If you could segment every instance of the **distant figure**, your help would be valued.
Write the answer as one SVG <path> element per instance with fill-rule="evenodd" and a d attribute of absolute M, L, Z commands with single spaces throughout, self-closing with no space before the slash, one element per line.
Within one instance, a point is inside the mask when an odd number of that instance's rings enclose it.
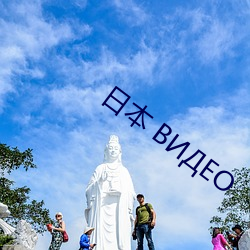
<path fill-rule="evenodd" d="M 108 143 L 105 148 L 104 155 L 104 163 L 98 166 L 92 176 L 86 190 L 87 208 L 85 211 L 85 215 L 88 226 L 95 228 L 91 236 L 91 241 L 97 244 L 95 248 L 97 250 L 131 250 L 131 231 L 133 223 L 133 205 L 135 198 L 135 194 L 132 180 L 128 171 L 122 164 L 121 157 L 122 152 L 118 137 L 114 135 L 111 135 Z"/>
<path fill-rule="evenodd" d="M 50 245 L 49 250 L 60 250 L 61 244 L 62 246 L 63 239 L 63 235 L 62 233 L 66 230 L 65 226 L 65 222 L 62 220 L 63 216 L 61 212 L 57 212 L 59 213 L 56 213 L 55 217 L 57 221 L 55 224 L 50 227 L 50 229 L 52 236 L 52 240 Z"/>
<path fill-rule="evenodd" d="M 87 227 L 86 227 L 83 234 L 80 238 L 80 249 L 78 250 L 87 250 L 91 249 L 90 250 L 94 248 L 96 244 L 97 243 L 91 244 L 90 243 L 90 236 L 92 232 L 94 229 L 95 228 Z"/>
<path fill-rule="evenodd" d="M 143 250 L 143 244 L 144 234 L 149 245 L 148 246 L 149 250 L 155 250 L 154 245 L 152 238 L 152 229 L 154 228 L 156 221 L 156 214 L 151 204 L 149 203 L 145 203 L 143 194 L 138 194 L 137 197 L 137 201 L 138 201 L 140 205 L 136 208 L 136 218 L 134 223 L 134 227 L 133 238 L 136 234 L 138 245 L 138 250 Z"/>
<path fill-rule="evenodd" d="M 233 250 L 237 250 L 237 244 L 235 240 L 235 235 L 230 233 L 227 231 L 226 233 L 228 241 L 231 246 Z"/>
<path fill-rule="evenodd" d="M 235 249 L 239 250 L 239 248 L 238 243 L 241 237 L 244 232 L 240 225 L 236 225 L 231 229 L 237 234 L 231 234 L 228 236 L 233 237 L 234 240 L 233 241 L 234 246 L 236 247 Z"/>
<path fill-rule="evenodd" d="M 228 242 L 226 240 L 223 235 L 222 233 L 221 235 L 221 230 L 217 227 L 216 226 L 213 230 L 212 241 L 213 246 L 214 244 L 213 250 L 223 250 L 227 249 L 225 247 L 226 245 L 229 249 L 233 249 L 232 248 Z"/>

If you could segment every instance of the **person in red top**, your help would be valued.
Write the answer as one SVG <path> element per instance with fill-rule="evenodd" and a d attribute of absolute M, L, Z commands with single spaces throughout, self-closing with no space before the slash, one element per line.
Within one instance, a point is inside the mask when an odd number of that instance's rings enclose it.
<path fill-rule="evenodd" d="M 223 250 L 227 249 L 225 247 L 226 245 L 229 249 L 233 249 L 231 247 L 226 240 L 223 235 L 224 234 L 221 234 L 220 228 L 216 227 L 213 230 L 212 241 L 213 247 L 214 245 L 213 250 Z"/>

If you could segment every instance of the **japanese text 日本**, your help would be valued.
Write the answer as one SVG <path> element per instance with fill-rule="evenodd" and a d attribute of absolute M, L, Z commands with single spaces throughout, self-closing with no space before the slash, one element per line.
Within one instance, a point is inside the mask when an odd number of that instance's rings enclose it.
<path fill-rule="evenodd" d="M 127 103 L 131 97 L 117 86 L 115 87 L 104 101 L 101 106 L 106 106 L 114 112 L 116 116 L 118 115 L 123 108 Z M 225 191 L 231 188 L 234 182 L 234 178 L 232 174 L 227 171 L 223 170 L 214 175 L 214 183 L 215 187 L 222 191 Z M 177 167 L 180 167 L 184 164 L 190 168 L 194 171 L 191 177 L 194 177 L 198 172 L 197 168 L 207 155 L 199 149 L 189 157 L 181 160 Z M 144 120 L 144 116 L 145 114 L 153 120 L 153 116 L 149 114 L 146 110 L 147 106 L 143 108 L 134 103 L 133 104 L 139 111 L 129 113 L 125 113 L 125 117 L 127 115 L 132 122 L 130 126 L 133 127 L 135 124 L 140 127 L 142 124 L 142 128 L 145 129 Z M 159 129 L 155 134 L 152 139 L 159 144 L 164 144 L 167 142 L 167 138 L 172 132 L 171 127 L 164 122 Z M 179 160 L 189 146 L 191 142 L 187 142 L 173 145 L 176 141 L 179 136 L 177 133 L 165 149 L 168 152 L 177 149 L 182 149 L 176 158 Z M 204 175 L 208 171 L 213 174 L 214 172 L 211 165 L 213 164 L 219 167 L 218 163 L 211 158 L 200 172 L 199 175 L 207 181 L 209 181 L 208 177 Z M 218 178 L 223 175 L 229 176 L 230 183 L 225 186 L 219 186 L 218 182 Z M 195 158 L 199 161 L 193 166 L 189 162 Z M 134 119 L 130 117 L 137 114 L 137 115 Z M 141 125 L 138 121 L 141 116 Z"/>

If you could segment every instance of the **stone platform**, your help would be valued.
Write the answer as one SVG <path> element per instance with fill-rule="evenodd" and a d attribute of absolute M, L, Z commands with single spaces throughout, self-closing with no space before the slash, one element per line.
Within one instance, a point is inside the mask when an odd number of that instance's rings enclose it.
<path fill-rule="evenodd" d="M 20 245 L 6 245 L 2 247 L 0 247 L 0 250 L 26 250 L 25 247 L 24 247 Z"/>

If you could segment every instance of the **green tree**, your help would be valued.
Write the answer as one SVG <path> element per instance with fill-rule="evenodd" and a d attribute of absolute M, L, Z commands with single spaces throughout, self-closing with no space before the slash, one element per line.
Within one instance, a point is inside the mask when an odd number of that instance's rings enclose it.
<path fill-rule="evenodd" d="M 250 169 L 245 167 L 241 169 L 236 169 L 232 170 L 234 178 L 234 183 L 232 187 L 224 193 L 224 198 L 221 204 L 217 209 L 218 212 L 222 214 L 222 217 L 218 216 L 213 216 L 210 221 L 211 225 L 220 227 L 224 231 L 230 231 L 233 225 L 238 224 L 242 226 L 243 228 L 247 229 L 250 218 Z"/>
<path fill-rule="evenodd" d="M 19 220 L 23 219 L 30 223 L 36 231 L 36 232 L 41 233 L 46 230 L 45 225 L 53 220 L 49 217 L 49 210 L 44 207 L 44 201 L 30 200 L 29 194 L 31 189 L 26 186 L 18 188 L 14 188 L 14 182 L 6 178 L 5 176 L 11 174 L 11 172 L 20 168 L 24 168 L 27 172 L 28 169 L 37 168 L 33 161 L 32 149 L 28 149 L 22 152 L 16 147 L 15 148 L 11 148 L 5 144 L 0 144 L 0 202 L 6 204 L 11 212 L 11 216 L 5 219 L 7 222 L 13 226 L 15 226 Z"/>

